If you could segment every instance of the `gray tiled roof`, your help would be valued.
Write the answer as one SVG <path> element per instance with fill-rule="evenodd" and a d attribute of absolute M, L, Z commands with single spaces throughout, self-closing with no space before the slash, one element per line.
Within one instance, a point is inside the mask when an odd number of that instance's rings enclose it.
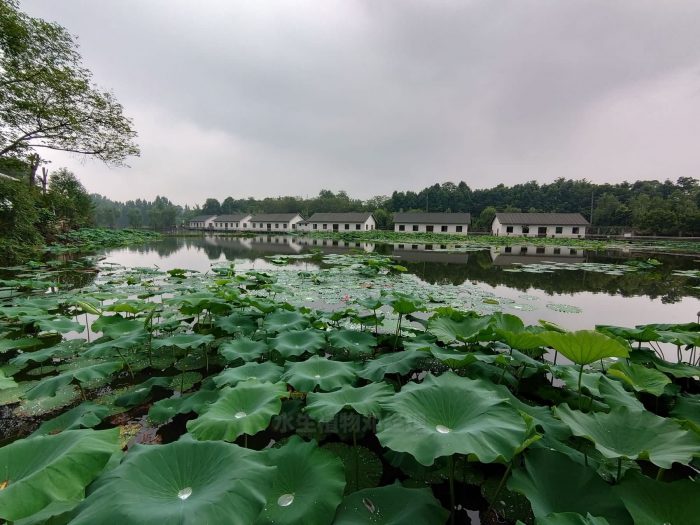
<path fill-rule="evenodd" d="M 199 215 L 201 216 L 196 216 L 190 219 L 189 222 L 203 222 L 210 219 L 215 218 L 215 216 L 213 215 Z"/>
<path fill-rule="evenodd" d="M 337 223 L 346 222 L 361 223 L 366 221 L 373 215 L 369 212 L 349 212 L 347 213 L 315 213 L 309 218 L 307 222 L 339 222 Z"/>
<path fill-rule="evenodd" d="M 394 223 L 432 224 L 469 224 L 471 219 L 470 213 L 440 213 L 418 212 L 407 212 L 403 213 L 394 213 Z"/>
<path fill-rule="evenodd" d="M 589 225 L 588 221 L 579 213 L 496 213 L 496 217 L 502 225 L 530 225 L 583 226 Z"/>
<path fill-rule="evenodd" d="M 275 214 L 257 214 L 252 216 L 250 220 L 252 222 L 288 222 L 300 215 L 297 213 L 279 213 Z"/>
<path fill-rule="evenodd" d="M 249 216 L 251 214 L 228 214 L 226 215 L 219 215 L 215 217 L 215 222 L 238 222 Z"/>

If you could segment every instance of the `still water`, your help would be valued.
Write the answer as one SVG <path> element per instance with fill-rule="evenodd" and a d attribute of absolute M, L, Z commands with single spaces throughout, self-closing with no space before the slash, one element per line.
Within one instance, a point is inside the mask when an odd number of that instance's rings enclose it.
<path fill-rule="evenodd" d="M 542 318 L 570 329 L 591 328 L 598 323 L 628 326 L 650 323 L 679 323 L 697 321 L 700 308 L 700 279 L 682 275 L 677 272 L 700 269 L 699 255 L 631 253 L 617 251 L 593 252 L 561 246 L 534 247 L 526 244 L 475 250 L 446 245 L 404 244 L 381 244 L 262 234 L 246 238 L 223 236 L 171 237 L 142 246 L 110 250 L 105 253 L 105 262 L 137 267 L 181 268 L 206 272 L 215 263 L 235 261 L 237 269 L 278 270 L 267 258 L 278 255 L 298 255 L 320 250 L 323 254 L 362 252 L 394 256 L 417 279 L 432 284 L 475 286 L 514 306 L 504 311 L 518 315 L 531 324 Z M 663 264 L 652 269 L 631 272 L 612 270 L 602 271 L 599 265 L 624 264 L 653 257 Z M 317 260 L 299 259 L 290 263 L 301 270 L 321 266 Z M 554 262 L 557 269 L 543 274 L 541 264 L 551 267 Z M 556 311 L 556 306 L 571 307 L 576 313 Z"/>

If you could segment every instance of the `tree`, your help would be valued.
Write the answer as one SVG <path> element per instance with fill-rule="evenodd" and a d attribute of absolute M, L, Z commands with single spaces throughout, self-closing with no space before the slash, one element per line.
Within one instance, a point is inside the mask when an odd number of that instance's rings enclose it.
<path fill-rule="evenodd" d="M 143 223 L 143 219 L 141 211 L 137 208 L 130 208 L 127 213 L 128 221 L 130 227 L 135 228 L 140 228 Z"/>
<path fill-rule="evenodd" d="M 28 158 L 38 148 L 66 151 L 94 157 L 110 165 L 123 165 L 126 158 L 139 153 L 131 120 L 123 114 L 123 109 L 111 93 L 100 89 L 93 83 L 91 73 L 81 65 L 81 58 L 73 37 L 60 25 L 29 16 L 19 11 L 16 0 L 0 0 L 0 137 L 0 157 Z M 38 155 L 32 157 L 29 183 L 32 187 L 40 160 Z"/>
<path fill-rule="evenodd" d="M 234 199 L 230 196 L 225 198 L 221 205 L 221 213 L 226 214 L 231 214 L 235 212 L 236 211 L 236 207 Z"/>
<path fill-rule="evenodd" d="M 213 198 L 207 198 L 202 209 L 202 214 L 215 215 L 219 214 L 222 212 L 220 203 L 217 199 Z"/>
<path fill-rule="evenodd" d="M 59 220 L 63 220 L 69 228 L 81 227 L 91 225 L 93 218 L 93 208 L 90 196 L 83 186 L 73 173 L 65 168 L 61 168 L 52 174 L 49 181 L 49 190 L 47 194 L 49 205 L 53 210 Z"/>
<path fill-rule="evenodd" d="M 492 222 L 495 217 L 497 211 L 495 207 L 491 206 L 484 208 L 481 212 L 479 216 L 478 222 L 478 226 L 483 229 L 488 230 L 490 227 Z"/>

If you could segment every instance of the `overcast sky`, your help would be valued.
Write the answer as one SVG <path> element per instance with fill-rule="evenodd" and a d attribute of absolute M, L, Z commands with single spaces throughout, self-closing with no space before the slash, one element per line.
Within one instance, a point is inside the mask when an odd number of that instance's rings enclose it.
<path fill-rule="evenodd" d="M 423 0 L 22 0 L 22 8 L 30 14 L 58 22 L 79 38 L 84 61 L 99 85 L 112 89 L 137 128 L 142 156 L 128 161 L 132 168 L 115 169 L 60 154 L 52 154 L 52 169 L 64 165 L 74 170 L 89 190 L 120 200 L 166 196 L 181 204 L 202 203 L 206 197 L 314 195 L 322 188 L 345 191 L 361 198 L 461 179 L 474 188 L 536 180 L 546 183 L 558 177 L 585 178 L 598 182 L 700 176 L 700 8 L 699 0 L 599 0 Z"/>

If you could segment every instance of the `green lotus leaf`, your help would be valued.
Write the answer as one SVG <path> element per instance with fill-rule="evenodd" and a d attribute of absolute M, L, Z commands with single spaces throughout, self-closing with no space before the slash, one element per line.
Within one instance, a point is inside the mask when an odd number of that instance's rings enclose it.
<path fill-rule="evenodd" d="M 0 519 L 13 521 L 30 516 L 53 502 L 74 500 L 82 497 L 85 487 L 102 471 L 113 454 L 118 451 L 118 438 L 119 432 L 117 428 L 103 431 L 85 430 L 69 430 L 56 435 L 35 437 L 18 440 L 0 449 L 1 481 L 3 488 L 0 492 Z"/>
<path fill-rule="evenodd" d="M 79 504 L 80 500 L 71 500 L 67 501 L 59 501 L 53 502 L 41 510 L 27 518 L 16 520 L 12 525 L 66 525 L 71 517 L 70 512 Z"/>
<path fill-rule="evenodd" d="M 246 361 L 251 361 L 265 354 L 269 349 L 266 343 L 261 341 L 257 341 L 244 337 L 222 344 L 219 348 L 219 353 L 229 362 L 233 362 L 239 359 Z"/>
<path fill-rule="evenodd" d="M 592 516 L 590 513 L 583 515 L 576 513 L 566 512 L 568 513 L 554 513 L 538 519 L 537 521 L 537 525 L 609 525 L 609 522 L 605 518 Z"/>
<path fill-rule="evenodd" d="M 659 337 L 658 341 L 671 343 L 677 346 L 700 346 L 700 334 L 692 331 L 668 330 L 658 330 Z"/>
<path fill-rule="evenodd" d="M 248 525 L 254 522 L 264 506 L 266 490 L 272 479 L 274 468 L 265 465 L 263 454 L 222 442 L 198 442 L 190 440 L 182 440 L 166 445 L 137 445 L 132 448 L 120 465 L 101 479 L 97 487 L 77 509 L 77 513 L 71 525 L 93 525 L 101 523 L 114 523 L 134 525 L 177 524 L 185 525 L 212 524 Z"/>
<path fill-rule="evenodd" d="M 235 386 L 240 382 L 252 379 L 257 379 L 258 381 L 275 383 L 279 381 L 284 371 L 282 367 L 270 361 L 266 361 L 262 363 L 250 362 L 238 367 L 226 369 L 213 378 L 217 387 L 228 386 Z"/>
<path fill-rule="evenodd" d="M 580 365 L 586 365 L 604 358 L 615 357 L 628 357 L 628 349 L 617 340 L 595 331 L 587 330 L 563 333 L 557 332 L 543 332 L 540 336 L 546 345 L 551 347 L 573 362 Z"/>
<path fill-rule="evenodd" d="M 473 352 L 465 352 L 459 349 L 450 347 L 431 346 L 430 351 L 431 355 L 451 368 L 456 369 L 463 368 L 472 364 L 478 360 L 476 356 Z"/>
<path fill-rule="evenodd" d="M 224 332 L 231 335 L 239 333 L 248 335 L 254 333 L 257 328 L 256 320 L 251 316 L 239 313 L 234 313 L 225 317 L 220 317 L 215 320 L 214 325 L 219 328 Z"/>
<path fill-rule="evenodd" d="M 355 382 L 358 367 L 355 363 L 334 361 L 315 355 L 305 361 L 297 363 L 287 363 L 282 379 L 294 387 L 298 391 L 311 393 L 317 385 L 321 391 L 329 391 L 337 389 L 344 385 L 351 384 Z"/>
<path fill-rule="evenodd" d="M 635 397 L 633 393 L 628 392 L 620 381 L 614 380 L 600 374 L 598 387 L 599 393 L 607 405 L 611 408 L 622 406 L 626 406 L 631 410 L 645 410 L 643 404 Z"/>
<path fill-rule="evenodd" d="M 79 405 L 50 420 L 43 422 L 35 432 L 31 435 L 32 437 L 40 435 L 55 434 L 68 430 L 83 428 L 92 428 L 100 424 L 103 419 L 107 417 L 112 413 L 109 407 L 89 401 L 85 401 Z"/>
<path fill-rule="evenodd" d="M 325 332 L 317 329 L 310 329 L 285 331 L 281 333 L 275 338 L 269 340 L 269 345 L 281 355 L 286 358 L 293 356 L 300 356 L 306 353 L 314 353 L 321 349 L 326 345 Z"/>
<path fill-rule="evenodd" d="M 168 377 L 153 377 L 136 386 L 131 390 L 115 399 L 114 404 L 117 406 L 127 407 L 139 405 L 147 400 L 151 393 L 152 389 L 157 387 L 171 389 L 172 379 Z"/>
<path fill-rule="evenodd" d="M 674 406 L 670 413 L 675 419 L 685 422 L 698 433 L 700 433 L 700 395 L 684 395 L 676 398 L 676 401 Z"/>
<path fill-rule="evenodd" d="M 54 319 L 44 319 L 37 322 L 36 324 L 42 332 L 54 332 L 61 333 L 76 332 L 80 333 L 85 330 L 85 326 L 71 319 L 65 318 L 56 318 Z"/>
<path fill-rule="evenodd" d="M 568 425 L 574 435 L 583 437 L 593 442 L 597 450 L 607 458 L 645 459 L 662 468 L 669 469 L 674 462 L 689 464 L 694 457 L 700 456 L 700 436 L 682 429 L 675 421 L 663 418 L 647 411 L 633 411 L 626 407 L 613 408 L 609 413 L 594 413 L 588 414 L 570 409 L 567 405 L 554 408 L 555 415 Z"/>
<path fill-rule="evenodd" d="M 217 400 L 219 396 L 219 392 L 215 390 L 200 389 L 196 392 L 166 399 L 161 400 L 153 404 L 149 411 L 148 416 L 152 422 L 158 424 L 163 423 L 178 414 L 186 414 L 192 412 L 200 413 L 204 411 L 207 405 Z"/>
<path fill-rule="evenodd" d="M 666 385 L 670 384 L 671 380 L 663 373 L 657 370 L 632 363 L 627 363 L 623 361 L 619 361 L 608 368 L 607 374 L 621 380 L 638 392 L 648 392 L 658 397 L 663 395 Z"/>
<path fill-rule="evenodd" d="M 104 308 L 105 311 L 119 313 L 126 313 L 134 315 L 147 311 L 151 307 L 150 303 L 141 300 L 133 299 L 124 299 L 109 305 Z"/>
<path fill-rule="evenodd" d="M 446 344 L 449 344 L 456 341 L 464 342 L 476 340 L 480 334 L 489 331 L 489 326 L 491 322 L 491 318 L 487 316 L 483 317 L 465 317 L 461 319 L 455 319 L 451 317 L 437 315 L 430 318 L 428 322 L 428 331 L 437 337 L 438 340 Z"/>
<path fill-rule="evenodd" d="M 345 483 L 343 464 L 334 454 L 317 446 L 315 442 L 305 442 L 297 436 L 292 436 L 285 444 L 278 448 L 271 448 L 265 451 L 269 464 L 277 467 L 267 497 L 265 508 L 256 522 L 257 525 L 294 525 L 302 523 L 306 525 L 328 525 L 332 522 L 335 511 L 342 499 Z"/>
<path fill-rule="evenodd" d="M 281 409 L 281 398 L 287 395 L 286 386 L 282 383 L 276 383 L 260 382 L 255 379 L 239 383 L 235 388 L 225 387 L 220 392 L 219 399 L 207 407 L 203 414 L 194 420 L 188 421 L 187 426 L 188 431 L 199 440 L 218 440 L 233 441 L 242 434 L 253 435 L 269 426 L 272 416 L 279 414 Z"/>
<path fill-rule="evenodd" d="M 145 329 L 141 328 L 140 330 L 123 336 L 94 344 L 82 354 L 89 357 L 102 357 L 113 356 L 118 353 L 117 349 L 125 350 L 137 347 L 143 346 L 147 340 L 149 336 Z"/>
<path fill-rule="evenodd" d="M 306 411 L 315 421 L 324 422 L 332 420 L 338 412 L 346 408 L 351 408 L 361 415 L 368 417 L 372 416 L 377 417 L 381 412 L 380 403 L 385 402 L 394 394 L 394 389 L 386 383 L 379 382 L 360 387 L 345 385 L 336 391 L 325 393 L 308 393 Z"/>
<path fill-rule="evenodd" d="M 123 336 L 139 332 L 143 329 L 143 321 L 135 319 L 126 319 L 119 315 L 114 315 L 110 316 L 101 316 L 92 323 L 91 327 L 94 332 L 103 332 L 103 335 L 111 339 L 116 339 Z"/>
<path fill-rule="evenodd" d="M 363 368 L 358 374 L 361 377 L 371 381 L 381 381 L 386 374 L 396 374 L 405 375 L 414 369 L 427 355 L 425 351 L 411 350 L 404 350 L 404 351 L 385 354 L 375 359 L 369 360 L 366 362 Z"/>
<path fill-rule="evenodd" d="M 677 378 L 687 378 L 700 377 L 700 367 L 681 362 L 677 362 L 673 363 L 663 360 L 656 356 L 653 352 L 650 351 L 645 353 L 643 360 L 647 363 L 652 365 L 659 371 Z M 630 356 L 633 358 L 642 354 L 642 350 Z M 634 362 L 634 358 L 630 360 Z"/>
<path fill-rule="evenodd" d="M 345 494 L 368 488 L 372 488 L 378 486 L 382 476 L 383 470 L 383 466 L 381 460 L 372 451 L 365 447 L 361 446 L 350 446 L 343 443 L 335 442 L 324 444 L 323 448 L 332 452 L 338 456 L 342 462 L 345 470 L 345 477 L 346 481 Z"/>
<path fill-rule="evenodd" d="M 110 376 L 115 372 L 121 370 L 124 365 L 122 361 L 107 361 L 109 362 L 100 363 L 77 369 L 69 370 L 59 375 L 44 379 L 25 394 L 25 398 L 31 400 L 46 396 L 50 397 L 55 395 L 60 388 L 66 386 L 74 380 L 84 383 L 89 381 L 100 380 L 104 379 Z"/>
<path fill-rule="evenodd" d="M 624 478 L 622 483 L 613 487 L 613 491 L 620 497 L 633 519 L 635 524 L 642 525 L 671 524 L 690 524 L 697 523 L 700 515 L 700 486 L 697 481 L 685 479 L 668 483 L 653 480 L 635 472 L 629 472 Z"/>
<path fill-rule="evenodd" d="M 413 525 L 444 525 L 447 520 L 449 513 L 433 495 L 431 490 L 426 488 L 414 489 L 402 487 L 397 481 L 394 485 L 364 489 L 346 496 L 338 508 L 333 525 L 357 525 L 370 523 L 380 525 L 404 525 L 409 523 Z"/>
<path fill-rule="evenodd" d="M 416 297 L 398 293 L 395 292 L 392 296 L 388 298 L 387 302 L 392 308 L 394 312 L 403 315 L 411 314 L 419 311 L 423 311 L 425 308 L 420 299 Z"/>
<path fill-rule="evenodd" d="M 18 385 L 12 377 L 6 376 L 4 371 L 0 369 L 0 390 L 8 389 L 12 388 L 16 388 Z"/>
<path fill-rule="evenodd" d="M 53 358 L 70 356 L 75 354 L 83 345 L 83 340 L 71 340 L 63 341 L 56 345 L 34 351 L 25 351 L 9 361 L 11 364 L 18 367 L 24 367 L 30 362 L 41 363 L 45 362 Z"/>
<path fill-rule="evenodd" d="M 215 339 L 213 335 L 209 334 L 178 334 L 176 335 L 161 339 L 154 339 L 151 344 L 153 349 L 158 349 L 164 347 L 176 347 L 184 350 L 187 349 L 194 349 L 210 343 Z"/>
<path fill-rule="evenodd" d="M 532 448 L 525 453 L 524 466 L 515 469 L 507 485 L 511 490 L 521 493 L 527 497 L 531 504 L 536 520 L 545 519 L 552 514 L 565 513 L 575 513 L 605 518 L 611 525 L 631 525 L 632 521 L 618 496 L 611 491 L 610 486 L 592 469 L 576 462 L 565 455 L 545 448 Z"/>
<path fill-rule="evenodd" d="M 362 354 L 367 354 L 371 353 L 373 348 L 377 346 L 377 340 L 371 333 L 352 330 L 348 330 L 344 329 L 331 332 L 328 339 L 334 348 L 350 351 L 353 355 Z"/>
<path fill-rule="evenodd" d="M 263 323 L 263 327 L 266 331 L 276 333 L 291 330 L 299 330 L 307 328 L 310 324 L 308 319 L 300 313 L 295 311 L 278 311 L 267 315 Z"/>
<path fill-rule="evenodd" d="M 431 466 L 436 458 L 457 453 L 474 455 L 481 462 L 508 461 L 512 458 L 526 438 L 527 430 L 526 423 L 518 411 L 511 407 L 506 396 L 500 395 L 484 380 L 464 378 L 449 372 L 437 377 L 429 374 L 422 383 L 410 383 L 383 406 L 390 413 L 380 419 L 377 428 L 377 437 L 382 445 L 394 451 L 411 453 L 422 465 Z"/>
<path fill-rule="evenodd" d="M 607 325 L 596 325 L 596 330 L 614 336 L 633 341 L 644 342 L 654 341 L 658 340 L 659 336 L 655 329 L 649 326 L 642 325 L 635 328 L 630 328 Z"/>
<path fill-rule="evenodd" d="M 2 338 L 0 341 L 0 354 L 3 353 L 15 350 L 24 350 L 37 347 L 42 345 L 42 341 L 37 338 L 24 338 L 18 339 Z"/>

